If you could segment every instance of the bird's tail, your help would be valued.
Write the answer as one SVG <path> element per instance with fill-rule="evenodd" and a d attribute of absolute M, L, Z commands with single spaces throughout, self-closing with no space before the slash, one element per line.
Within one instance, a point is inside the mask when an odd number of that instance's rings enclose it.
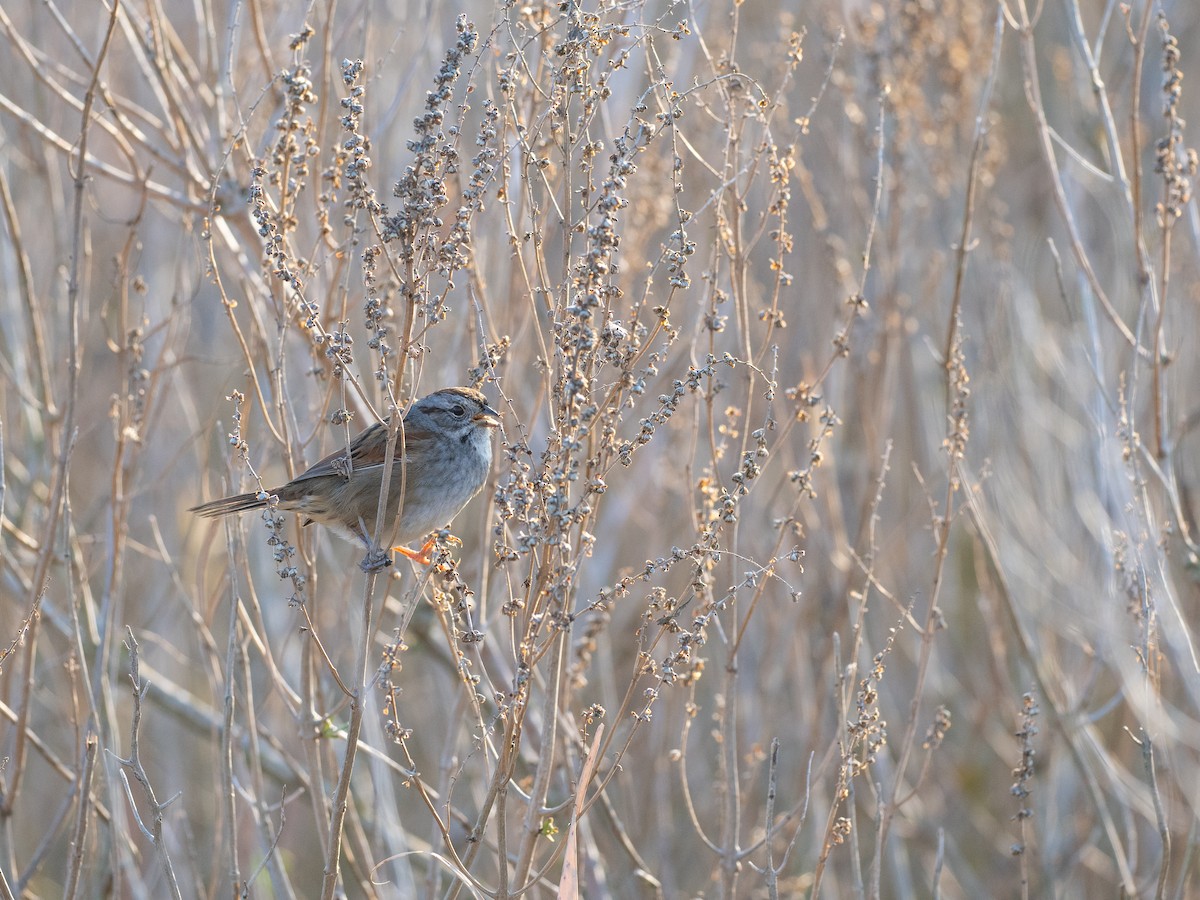
<path fill-rule="evenodd" d="M 190 511 L 202 517 L 215 518 L 259 508 L 266 506 L 266 499 L 259 499 L 258 493 L 245 493 L 205 503 L 191 508 Z"/>

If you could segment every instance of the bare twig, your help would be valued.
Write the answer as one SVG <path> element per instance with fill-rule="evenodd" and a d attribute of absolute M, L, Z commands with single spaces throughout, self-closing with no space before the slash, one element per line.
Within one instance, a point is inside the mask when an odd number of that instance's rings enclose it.
<path fill-rule="evenodd" d="M 71 843 L 72 849 L 67 877 L 63 892 L 64 898 L 73 898 L 78 895 L 80 874 L 83 865 L 87 832 L 93 806 L 91 794 L 91 781 L 98 744 L 95 734 L 90 734 L 86 737 L 77 791 L 77 815 Z"/>
<path fill-rule="evenodd" d="M 140 732 L 142 716 L 142 703 L 150 684 L 141 678 L 139 646 L 131 628 L 127 627 L 125 644 L 130 656 L 129 668 L 133 702 L 133 712 L 130 729 L 130 752 L 127 758 L 116 757 L 117 762 L 122 766 L 121 778 L 131 811 L 142 834 L 154 846 L 159 857 L 171 896 L 179 900 L 183 899 L 176 877 L 170 853 L 166 845 L 163 827 L 165 811 L 183 792 L 177 793 L 164 802 L 159 802 L 141 760 Z M 149 806 L 148 819 L 142 815 L 133 796 L 127 773 L 139 784 Z"/>

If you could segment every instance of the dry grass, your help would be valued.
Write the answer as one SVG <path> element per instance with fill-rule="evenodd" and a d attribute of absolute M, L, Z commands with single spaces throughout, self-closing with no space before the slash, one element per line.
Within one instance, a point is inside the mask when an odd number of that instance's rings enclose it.
<path fill-rule="evenodd" d="M 1200 19 L 1188 4 L 1136 4 L 812 3 L 795 15 L 767 4 L 566 3 L 396 15 L 395 6 L 330 4 L 301 13 L 262 4 L 5 5 L 0 11 L 1 445 L 0 896 L 137 897 L 911 897 L 1195 895 L 1200 736 L 1196 522 L 1200 215 L 1192 196 Z M 361 572 L 362 551 L 271 513 L 213 526 L 185 512 L 203 498 L 280 483 L 375 419 L 442 385 L 479 383 L 505 417 L 492 478 L 433 567 Z"/>

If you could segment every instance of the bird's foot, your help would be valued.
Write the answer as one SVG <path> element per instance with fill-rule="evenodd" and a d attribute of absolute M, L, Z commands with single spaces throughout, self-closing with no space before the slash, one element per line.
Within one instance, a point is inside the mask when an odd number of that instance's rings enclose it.
<path fill-rule="evenodd" d="M 429 566 L 433 561 L 432 552 L 437 543 L 439 533 L 435 533 L 423 545 L 418 551 L 401 545 L 391 548 L 396 552 L 423 566 Z M 462 541 L 455 536 L 447 534 L 443 540 L 443 544 L 462 546 Z"/>
<path fill-rule="evenodd" d="M 392 560 L 389 554 L 379 547 L 371 547 L 360 562 L 360 566 L 361 570 L 367 573 L 378 572 L 392 565 Z"/>

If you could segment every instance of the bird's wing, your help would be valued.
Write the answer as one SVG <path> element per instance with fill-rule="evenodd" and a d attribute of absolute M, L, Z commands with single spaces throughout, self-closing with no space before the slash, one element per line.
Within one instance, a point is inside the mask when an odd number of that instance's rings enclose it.
<path fill-rule="evenodd" d="M 369 427 L 351 442 L 350 449 L 353 472 L 363 472 L 382 468 L 385 462 L 387 440 L 386 423 L 377 423 Z M 351 467 L 346 464 L 346 451 L 342 449 L 333 452 L 317 462 L 291 481 L 295 483 L 327 476 L 347 477 Z M 393 464 L 401 462 L 399 455 L 399 440 L 397 443 Z"/>

